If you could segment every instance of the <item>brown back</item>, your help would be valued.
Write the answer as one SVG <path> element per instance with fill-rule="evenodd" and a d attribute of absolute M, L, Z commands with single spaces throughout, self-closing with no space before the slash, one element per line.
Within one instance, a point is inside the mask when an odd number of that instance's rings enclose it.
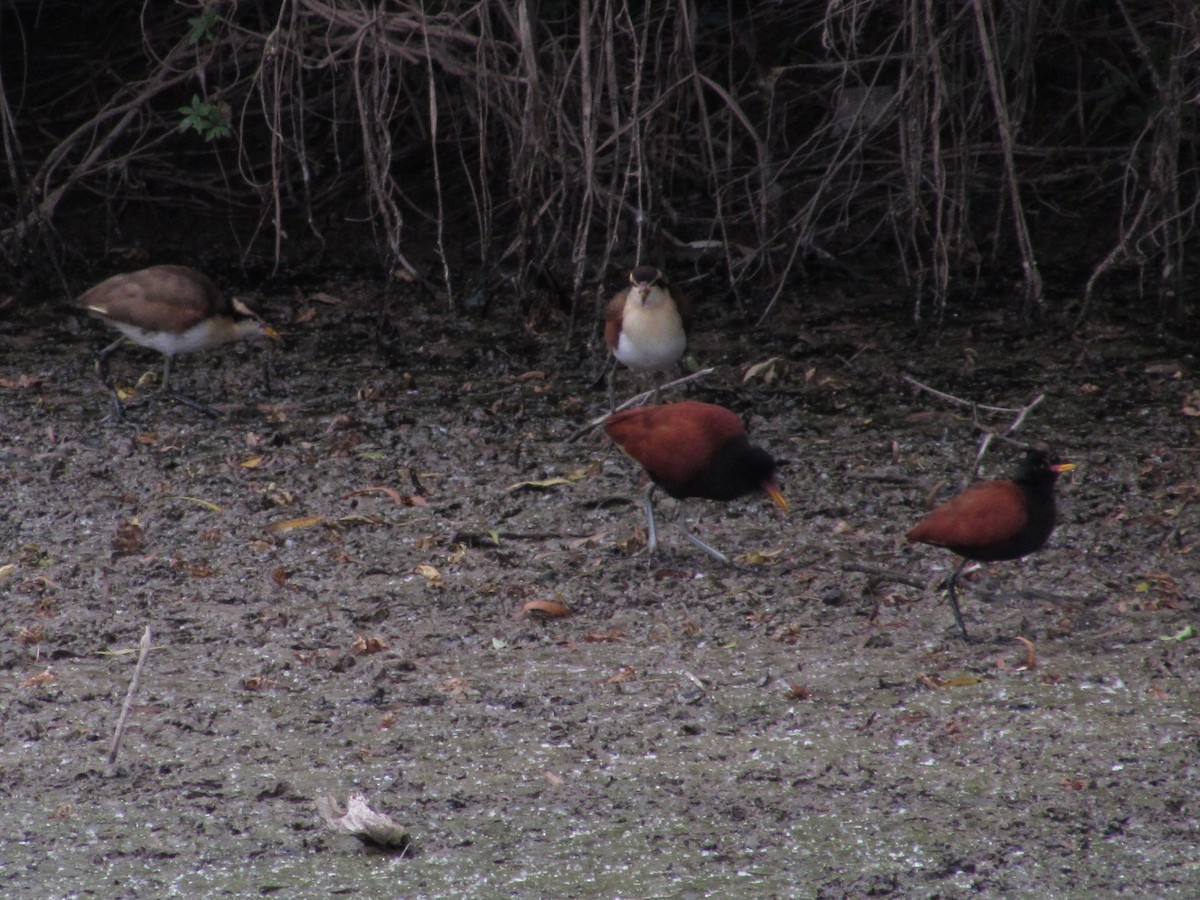
<path fill-rule="evenodd" d="M 102 318 L 135 326 L 143 329 L 182 332 L 216 313 L 229 313 L 233 307 L 208 276 L 193 268 L 175 265 L 161 265 L 129 273 L 112 276 L 84 293 L 77 302 L 79 306 Z"/>

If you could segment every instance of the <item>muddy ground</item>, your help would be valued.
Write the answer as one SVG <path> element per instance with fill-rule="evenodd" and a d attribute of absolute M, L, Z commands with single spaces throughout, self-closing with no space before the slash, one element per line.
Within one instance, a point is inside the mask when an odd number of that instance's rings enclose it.
<path fill-rule="evenodd" d="M 758 327 L 734 310 L 702 309 L 694 357 L 717 372 L 680 393 L 734 407 L 780 460 L 790 515 L 761 498 L 690 508 L 697 532 L 744 561 L 723 569 L 664 524 L 665 557 L 645 557 L 639 474 L 596 433 L 571 444 L 564 439 L 605 407 L 604 393 L 587 389 L 601 356 L 581 342 L 565 349 L 562 321 L 451 318 L 435 299 L 336 277 L 322 283 L 244 291 L 286 335 L 286 348 L 243 345 L 177 366 L 179 385 L 226 411 L 216 423 L 170 401 L 134 399 L 126 423 L 112 421 L 90 359 L 110 335 L 53 307 L 16 305 L 0 321 L 0 593 L 0 785 L 4 807 L 0 873 L 8 897 L 328 896 L 713 897 L 1200 896 L 1200 619 L 1197 359 L 1138 319 L 1093 325 L 1082 337 L 1046 344 L 1047 327 L 1023 338 L 1003 314 L 980 310 L 923 337 L 912 328 L 904 294 L 841 284 Z M 1045 393 L 1019 436 L 1053 442 L 1080 467 L 1060 483 L 1061 523 L 1047 549 L 1025 561 L 973 569 L 962 581 L 964 614 L 980 643 L 963 644 L 938 586 L 954 558 L 902 540 L 934 489 L 954 490 L 975 458 L 970 413 L 903 383 L 903 373 L 958 396 L 1016 408 Z M 412 830 L 407 855 L 375 853 L 319 824 L 314 798 L 355 792 Z M 154 640 L 114 773 L 104 763 L 146 626 Z M 153 353 L 130 348 L 113 357 L 113 372 L 125 386 L 160 365 Z M 985 475 L 1007 475 L 1017 453 L 1000 447 L 984 458 Z M 521 611 L 536 599 L 567 604 L 570 617 L 545 619 Z M 779 359 L 743 385 L 745 365 Z"/>

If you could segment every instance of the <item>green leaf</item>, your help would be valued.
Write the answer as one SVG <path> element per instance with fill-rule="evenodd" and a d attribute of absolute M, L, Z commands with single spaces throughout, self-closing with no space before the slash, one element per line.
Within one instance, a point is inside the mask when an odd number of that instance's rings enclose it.
<path fill-rule="evenodd" d="M 1196 633 L 1192 625 L 1188 624 L 1183 627 L 1173 635 L 1160 636 L 1159 640 L 1168 641 L 1175 641 L 1177 642 L 1194 637 Z"/>
<path fill-rule="evenodd" d="M 215 8 L 208 8 L 199 16 L 188 18 L 187 22 L 190 29 L 187 39 L 188 45 L 196 45 L 202 38 L 212 42 L 216 42 L 216 37 L 212 30 L 218 19 Z"/>

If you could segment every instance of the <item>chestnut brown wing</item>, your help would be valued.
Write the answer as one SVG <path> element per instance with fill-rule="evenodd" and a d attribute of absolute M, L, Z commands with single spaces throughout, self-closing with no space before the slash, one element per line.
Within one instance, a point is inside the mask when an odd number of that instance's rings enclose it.
<path fill-rule="evenodd" d="M 716 405 L 692 401 L 638 408 L 616 413 L 606 421 L 605 428 L 610 437 L 657 482 L 664 485 L 683 484 L 698 476 L 710 461 L 714 453 L 731 439 L 746 433 L 740 418 L 732 411 Z"/>
<path fill-rule="evenodd" d="M 968 556 L 973 551 L 1005 544 L 1021 533 L 1029 521 L 1027 499 L 1019 487 L 1011 481 L 1000 480 L 977 483 L 933 510 L 908 532 L 907 540 L 947 547 Z"/>
<path fill-rule="evenodd" d="M 618 345 L 622 324 L 624 309 L 630 288 L 627 287 L 618 292 L 607 304 L 605 312 L 605 328 L 604 335 L 606 346 L 613 351 Z"/>

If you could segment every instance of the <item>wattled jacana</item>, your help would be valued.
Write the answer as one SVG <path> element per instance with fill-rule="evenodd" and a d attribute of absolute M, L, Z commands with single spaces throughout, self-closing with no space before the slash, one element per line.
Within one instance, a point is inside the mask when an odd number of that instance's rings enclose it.
<path fill-rule="evenodd" d="M 668 287 L 662 272 L 654 266 L 638 266 L 629 275 L 630 285 L 616 294 L 606 306 L 605 341 L 614 358 L 634 372 L 664 371 L 680 359 L 686 351 L 691 322 L 691 307 L 685 298 Z M 610 409 L 614 404 L 615 366 L 609 376 Z"/>
<path fill-rule="evenodd" d="M 1056 518 L 1054 488 L 1058 474 L 1075 468 L 1074 464 L 1061 462 L 1043 450 L 1030 449 L 1013 478 L 977 482 L 933 510 L 907 533 L 907 540 L 944 547 L 963 557 L 949 579 L 948 589 L 954 617 L 964 640 L 969 640 L 955 592 L 956 580 L 968 560 L 987 562 L 1019 559 L 1042 548 L 1052 533 Z"/>
<path fill-rule="evenodd" d="M 657 542 L 653 506 L 653 492 L 657 486 L 679 501 L 694 497 L 723 501 L 732 500 L 761 489 L 784 511 L 789 507 L 775 480 L 776 461 L 763 449 L 750 444 L 743 423 L 735 413 L 721 406 L 693 401 L 684 402 L 636 408 L 616 413 L 605 421 L 605 430 L 624 452 L 643 467 L 653 481 L 646 495 L 646 512 L 648 523 L 648 552 L 656 552 Z M 722 562 L 729 564 L 729 558 L 689 533 L 681 510 L 684 532 L 691 542 Z"/>
<path fill-rule="evenodd" d="M 208 277 L 194 268 L 175 265 L 159 265 L 137 271 L 113 276 L 91 288 L 78 299 L 76 305 L 120 331 L 123 335 L 99 353 L 98 366 L 104 374 L 108 357 L 125 339 L 163 353 L 165 360 L 160 390 L 209 415 L 217 416 L 216 410 L 170 390 L 169 381 L 172 358 L 177 354 L 208 350 L 257 333 L 279 341 L 279 335 L 239 300 L 226 298 Z"/>

